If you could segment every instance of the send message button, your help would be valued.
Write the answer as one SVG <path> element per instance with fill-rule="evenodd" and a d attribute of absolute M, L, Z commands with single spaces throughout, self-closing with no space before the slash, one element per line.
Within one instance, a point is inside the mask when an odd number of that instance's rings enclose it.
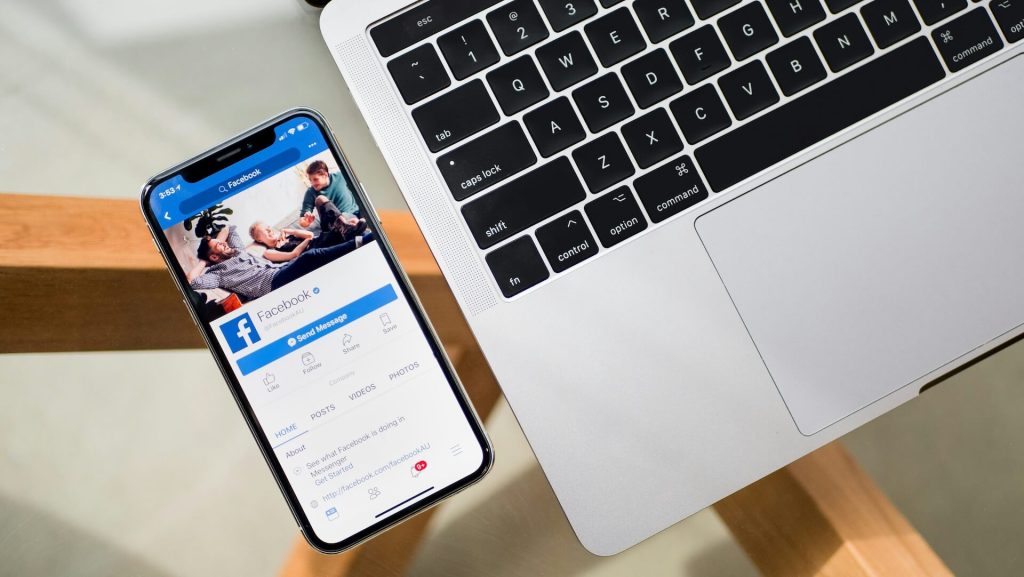
<path fill-rule="evenodd" d="M 239 358 L 237 364 L 242 374 L 247 375 L 310 343 L 315 341 L 396 300 L 397 296 L 392 285 L 388 284 L 318 319 L 246 356 Z"/>

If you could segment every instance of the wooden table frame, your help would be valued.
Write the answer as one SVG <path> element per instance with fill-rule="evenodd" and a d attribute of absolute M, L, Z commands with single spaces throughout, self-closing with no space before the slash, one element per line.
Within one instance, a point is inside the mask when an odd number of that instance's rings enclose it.
<path fill-rule="evenodd" d="M 135 201 L 0 194 L 0 301 L 5 303 L 4 329 L 0 335 L 1 353 L 172 349 L 204 346 L 149 237 Z M 839 443 L 832 443 L 718 502 L 713 507 L 760 571 L 767 576 L 903 576 L 952 575 L 940 559 Z M 496 381 L 409 213 L 383 212 L 383 226 L 482 417 L 486 418 L 500 394 Z M 334 556 L 319 555 L 298 538 L 281 572 L 289 577 L 398 576 L 405 573 L 430 518 L 429 511 L 350 552 Z M 53 322 L 39 324 L 39 314 L 46 314 Z"/>

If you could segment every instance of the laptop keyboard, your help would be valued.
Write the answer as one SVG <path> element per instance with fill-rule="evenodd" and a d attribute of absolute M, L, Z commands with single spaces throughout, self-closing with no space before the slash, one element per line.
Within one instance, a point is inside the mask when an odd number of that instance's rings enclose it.
<path fill-rule="evenodd" d="M 508 298 L 563 273 L 586 261 L 885 108 L 994 53 L 1024 36 L 1024 0 L 991 0 L 986 4 L 957 0 L 731 0 L 428 0 L 371 28 L 370 34 L 461 215 L 503 294 Z"/>

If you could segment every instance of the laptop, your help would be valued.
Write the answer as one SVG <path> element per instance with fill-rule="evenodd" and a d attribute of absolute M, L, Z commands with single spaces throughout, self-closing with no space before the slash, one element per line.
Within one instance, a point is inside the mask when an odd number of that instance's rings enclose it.
<path fill-rule="evenodd" d="M 1018 338 L 1024 323 L 1024 196 L 1021 185 L 1020 139 L 1024 133 L 1024 0 L 425 0 L 332 1 L 320 16 L 322 33 L 581 544 L 596 555 L 616 554 L 914 397 L 948 373 Z"/>

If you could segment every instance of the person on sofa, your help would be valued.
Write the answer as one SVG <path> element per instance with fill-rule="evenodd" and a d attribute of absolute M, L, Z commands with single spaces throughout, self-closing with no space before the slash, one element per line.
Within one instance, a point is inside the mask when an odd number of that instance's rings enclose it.
<path fill-rule="evenodd" d="M 191 287 L 198 290 L 220 288 L 240 295 L 249 300 L 259 298 L 321 267 L 346 254 L 367 241 L 372 240 L 372 233 L 367 232 L 358 238 L 329 247 L 307 248 L 311 239 L 302 240 L 308 244 L 293 258 L 286 262 L 274 262 L 262 256 L 251 254 L 246 248 L 234 225 L 229 225 L 213 236 L 204 236 L 197 250 L 198 264 L 186 274 Z"/>
<path fill-rule="evenodd" d="M 310 186 L 305 192 L 300 210 L 300 226 L 307 228 L 312 225 L 315 219 L 314 209 L 319 196 L 326 196 L 340 212 L 358 217 L 360 216 L 360 207 L 356 202 L 354 196 L 341 172 L 330 173 L 327 164 L 321 160 L 316 160 L 307 167 L 307 176 L 310 182 Z"/>
<path fill-rule="evenodd" d="M 253 222 L 249 229 L 250 237 L 268 249 L 262 255 L 273 262 L 287 262 L 299 255 L 306 247 L 319 248 L 330 246 L 357 239 L 356 247 L 362 244 L 366 221 L 351 215 L 344 214 L 324 195 L 316 197 L 315 204 L 321 223 L 322 232 L 316 237 L 309 231 L 289 228 L 277 229 L 261 221 Z"/>

